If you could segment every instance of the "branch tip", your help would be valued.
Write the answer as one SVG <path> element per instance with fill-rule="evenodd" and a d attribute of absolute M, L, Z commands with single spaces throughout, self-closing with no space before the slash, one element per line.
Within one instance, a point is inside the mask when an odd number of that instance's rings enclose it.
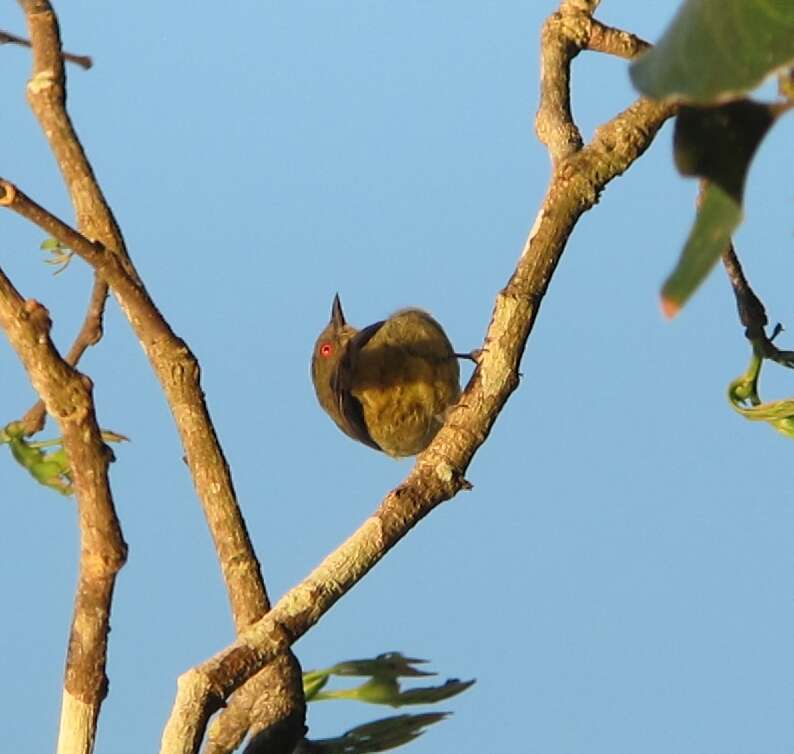
<path fill-rule="evenodd" d="M 17 191 L 15 186 L 11 183 L 3 179 L 0 179 L 0 206 L 9 206 L 13 204 L 15 200 Z"/>

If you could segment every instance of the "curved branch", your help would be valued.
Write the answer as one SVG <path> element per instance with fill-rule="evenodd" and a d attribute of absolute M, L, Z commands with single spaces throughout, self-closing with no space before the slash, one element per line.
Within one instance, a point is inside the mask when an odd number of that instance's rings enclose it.
<path fill-rule="evenodd" d="M 598 5 L 600 0 L 562 0 L 559 10 L 547 19 L 542 30 L 540 84 L 540 101 L 535 123 L 536 132 L 540 141 L 548 148 L 553 167 L 583 147 L 583 140 L 572 116 L 570 96 L 571 61 L 582 51 L 589 50 L 615 55 L 624 58 L 633 58 L 649 48 L 649 44 L 632 34 L 606 25 L 592 18 L 592 14 Z"/>

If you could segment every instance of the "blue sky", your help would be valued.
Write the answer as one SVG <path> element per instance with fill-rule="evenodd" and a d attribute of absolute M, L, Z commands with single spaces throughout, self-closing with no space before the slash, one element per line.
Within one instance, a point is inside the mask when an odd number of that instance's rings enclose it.
<path fill-rule="evenodd" d="M 75 0 L 60 7 L 65 48 L 95 57 L 92 72 L 69 68 L 70 110 L 143 278 L 168 319 L 201 360 L 205 388 L 272 598 L 290 588 L 356 527 L 411 467 L 346 439 L 317 406 L 308 374 L 311 349 L 338 290 L 350 321 L 362 327 L 407 304 L 425 307 L 441 321 L 459 351 L 479 346 L 497 293 L 512 271 L 548 180 L 548 160 L 532 129 L 538 86 L 538 38 L 553 2 L 241 2 L 220 6 L 144 2 L 130 6 Z M 521 384 L 467 473 L 475 488 L 436 510 L 294 648 L 306 669 L 392 650 L 430 659 L 442 677 L 478 678 L 473 689 L 441 706 L 455 713 L 405 752 L 622 752 L 789 752 L 794 744 L 794 634 L 791 441 L 733 414 L 725 399 L 726 384 L 745 368 L 748 354 L 728 284 L 719 269 L 675 322 L 662 320 L 657 293 L 691 225 L 695 187 L 672 170 L 668 125 L 645 157 L 611 186 L 575 230 L 527 346 Z M 127 323 L 111 303 L 104 340 L 80 365 L 94 382 L 100 423 L 133 438 L 118 451 L 111 478 L 131 557 L 116 586 L 109 664 L 111 691 L 103 710 L 98 750 L 118 753 L 156 750 L 180 673 L 224 646 L 234 637 L 224 590 L 165 402 Z M 0 629 L 4 736 L 9 752 L 47 751 L 55 741 L 78 546 L 73 503 L 31 483 L 7 455 L 0 455 L 5 520 L 0 558 L 6 609 Z M 794 322 L 790 285 L 792 258 L 792 131 L 785 118 L 767 140 L 752 170 L 737 248 L 772 321 Z M 3 174 L 58 214 L 71 220 L 68 198 L 24 99 L 29 53 L 3 46 Z M 44 301 L 55 318 L 54 338 L 65 350 L 81 318 L 91 276 L 79 260 L 57 278 L 40 262 L 42 233 L 3 213 L 0 264 L 24 295 Z M 574 63 L 574 111 L 585 135 L 633 99 L 624 62 L 584 53 Z M 599 18 L 654 40 L 660 35 L 677 4 L 605 0 Z M 310 706 L 311 736 L 327 737 L 390 711 L 345 702 Z M 8 343 L 0 340 L 3 422 L 21 415 L 34 398 Z M 777 397 L 791 395 L 794 375 L 768 366 L 764 388 Z M 12 7 L 0 27 L 22 34 L 22 15 Z"/>

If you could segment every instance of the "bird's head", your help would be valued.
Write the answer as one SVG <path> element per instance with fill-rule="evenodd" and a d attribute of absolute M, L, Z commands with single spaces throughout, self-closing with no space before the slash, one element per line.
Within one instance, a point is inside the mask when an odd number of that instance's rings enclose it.
<path fill-rule="evenodd" d="M 330 321 L 320 335 L 315 344 L 312 358 L 311 371 L 316 393 L 323 408 L 336 419 L 339 412 L 338 399 L 331 384 L 333 376 L 350 340 L 356 335 L 357 330 L 346 323 L 338 293 L 334 298 L 332 305 Z"/>

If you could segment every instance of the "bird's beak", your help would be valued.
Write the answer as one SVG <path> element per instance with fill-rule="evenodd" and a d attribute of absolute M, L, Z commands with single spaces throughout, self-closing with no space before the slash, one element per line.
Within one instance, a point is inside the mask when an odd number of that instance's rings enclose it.
<path fill-rule="evenodd" d="M 337 329 L 344 327 L 346 323 L 342 309 L 341 303 L 338 293 L 334 296 L 331 312 L 331 322 Z"/>

